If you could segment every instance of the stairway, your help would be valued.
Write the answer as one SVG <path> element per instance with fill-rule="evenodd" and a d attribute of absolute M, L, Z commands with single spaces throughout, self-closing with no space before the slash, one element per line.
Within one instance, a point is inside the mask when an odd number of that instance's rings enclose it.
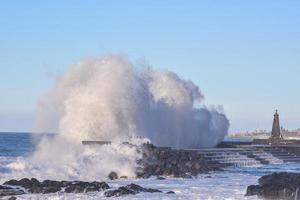
<path fill-rule="evenodd" d="M 275 147 L 269 146 L 267 147 L 263 147 L 259 148 L 260 150 L 272 155 L 273 156 L 281 160 L 285 163 L 300 163 L 300 156 L 293 153 L 287 151 L 285 148 L 281 147 Z"/>
<path fill-rule="evenodd" d="M 206 149 L 198 150 L 198 153 L 204 156 L 209 163 L 214 164 L 218 163 L 225 167 L 228 166 L 235 166 L 239 167 L 246 166 L 260 165 L 271 164 L 282 164 L 287 162 L 291 163 L 295 163 L 300 162 L 300 156 L 298 156 L 285 150 L 284 148 L 268 146 L 269 147 L 256 147 L 234 148 L 224 148 Z"/>

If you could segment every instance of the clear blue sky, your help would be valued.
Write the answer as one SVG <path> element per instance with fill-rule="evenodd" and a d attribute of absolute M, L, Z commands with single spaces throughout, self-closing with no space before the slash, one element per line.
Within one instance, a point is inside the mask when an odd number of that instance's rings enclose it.
<path fill-rule="evenodd" d="M 112 0 L 71 0 L 31 1 L 3 0 L 0 5 L 0 131 L 30 131 L 36 103 L 39 97 L 50 88 L 56 75 L 62 73 L 70 64 L 78 62 L 81 58 L 102 55 L 109 53 L 123 53 L 135 62 L 144 57 L 153 67 L 167 69 L 177 72 L 181 76 L 198 84 L 206 97 L 205 104 L 222 104 L 231 122 L 231 131 L 262 129 L 270 129 L 274 110 L 278 108 L 282 119 L 282 125 L 288 128 L 300 128 L 300 95 L 299 91 L 300 81 L 300 0 L 247 0 L 243 1 L 219 0 L 208 1 L 194 0 L 136 0 L 120 1 Z"/>

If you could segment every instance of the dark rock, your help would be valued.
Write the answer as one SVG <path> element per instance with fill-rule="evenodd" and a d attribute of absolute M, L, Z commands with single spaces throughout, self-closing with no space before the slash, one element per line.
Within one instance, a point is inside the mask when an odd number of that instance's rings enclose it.
<path fill-rule="evenodd" d="M 47 180 L 45 180 L 40 184 L 47 187 L 63 187 L 67 186 L 63 184 L 68 182 L 59 181 Z"/>
<path fill-rule="evenodd" d="M 11 187 L 0 185 L 0 190 L 9 189 L 13 189 Z"/>
<path fill-rule="evenodd" d="M 130 185 L 125 186 L 125 188 L 133 191 L 137 193 L 143 192 L 154 193 L 161 193 L 162 191 L 156 189 L 148 188 L 144 188 L 138 185 L 134 184 L 130 184 Z"/>
<path fill-rule="evenodd" d="M 252 185 L 248 187 L 247 190 L 246 196 L 250 196 L 257 195 L 260 193 L 261 189 L 261 187 L 257 185 Z"/>
<path fill-rule="evenodd" d="M 272 173 L 274 174 L 264 176 L 259 179 L 259 185 L 252 185 L 248 187 L 246 195 L 250 196 L 255 195 L 257 195 L 264 198 L 273 199 L 300 199 L 300 173 L 289 173 L 283 172 L 281 173 Z"/>
<path fill-rule="evenodd" d="M 85 188 L 85 192 L 96 192 L 100 191 L 98 187 L 94 186 L 88 186 Z"/>
<path fill-rule="evenodd" d="M 70 183 L 65 189 L 65 192 L 68 193 L 78 193 L 89 192 L 100 191 L 104 190 L 109 189 L 109 185 L 104 182 L 90 182 L 92 183 L 86 182 L 72 182 L 74 183 Z"/>
<path fill-rule="evenodd" d="M 175 194 L 175 192 L 174 191 L 170 191 L 165 194 Z"/>
<path fill-rule="evenodd" d="M 147 189 L 135 184 L 131 184 L 124 187 L 127 188 L 125 189 L 131 190 L 137 193 L 142 192 L 147 192 Z"/>
<path fill-rule="evenodd" d="M 121 176 L 120 179 L 127 179 L 129 177 L 125 176 Z"/>
<path fill-rule="evenodd" d="M 68 193 L 83 193 L 85 191 L 85 187 L 82 185 L 77 185 L 73 184 L 75 185 L 70 185 L 65 188 L 65 192 Z"/>
<path fill-rule="evenodd" d="M 133 191 L 125 188 L 125 187 L 121 187 L 115 190 L 106 191 L 104 194 L 105 197 L 117 197 L 132 194 L 130 195 L 134 195 L 137 194 Z"/>
<path fill-rule="evenodd" d="M 30 187 L 25 188 L 27 189 L 27 192 L 32 193 L 37 193 L 35 194 L 42 193 L 43 193 L 43 187 L 35 185 L 34 185 Z"/>
<path fill-rule="evenodd" d="M 43 187 L 42 192 L 44 194 L 55 193 L 61 191 L 61 187 L 54 186 L 51 186 L 47 187 Z"/>
<path fill-rule="evenodd" d="M 19 181 L 13 179 L 8 181 L 7 181 L 2 184 L 4 185 L 8 185 L 15 186 L 19 186 Z"/>
<path fill-rule="evenodd" d="M 90 186 L 94 186 L 98 188 L 100 190 L 98 191 L 105 190 L 106 190 L 110 188 L 108 184 L 104 182 L 94 182 L 90 183 Z"/>
<path fill-rule="evenodd" d="M 162 193 L 162 191 L 156 189 L 148 188 L 144 188 L 138 185 L 134 184 L 131 184 L 124 187 L 119 187 L 119 188 L 115 190 L 111 190 L 104 193 L 105 196 L 108 197 L 117 197 L 132 194 L 130 195 L 134 195 L 142 192 L 153 193 Z"/>
<path fill-rule="evenodd" d="M 157 180 L 165 180 L 166 178 L 159 176 L 158 175 Z"/>
<path fill-rule="evenodd" d="M 34 178 L 30 179 L 26 178 L 24 178 L 18 181 L 16 180 L 11 180 L 4 183 L 4 185 L 17 186 L 22 187 L 28 190 L 32 190 L 34 191 L 39 189 L 37 188 L 39 188 L 41 184 L 38 180 Z"/>
<path fill-rule="evenodd" d="M 25 194 L 25 192 L 21 189 L 11 187 L 7 186 L 4 186 L 0 185 L 0 197 L 6 196 L 19 195 Z"/>
<path fill-rule="evenodd" d="M 10 192 L 12 188 L 8 186 L 21 187 L 24 188 L 29 193 L 43 193 L 41 194 L 55 193 L 63 190 L 63 188 L 66 193 L 80 193 L 89 192 L 100 191 L 104 190 L 109 189 L 109 187 L 107 183 L 103 182 L 93 182 L 71 181 L 60 181 L 46 180 L 42 182 L 40 182 L 36 179 L 32 178 L 33 179 L 29 179 L 25 178 L 18 181 L 16 180 L 11 180 L 4 183 L 6 186 L 0 186 L 0 196 L 1 194 L 1 187 L 4 194 L 4 189 L 7 194 L 5 195 L 16 195 L 18 194 L 11 193 L 7 193 L 6 189 L 11 189 L 9 190 Z"/>
<path fill-rule="evenodd" d="M 118 174 L 115 172 L 113 171 L 109 173 L 108 177 L 111 181 L 112 180 L 118 179 Z"/>
<path fill-rule="evenodd" d="M 151 193 L 161 193 L 163 192 L 157 189 L 147 188 L 146 192 Z"/>
<path fill-rule="evenodd" d="M 9 200 L 16 200 L 17 198 L 13 196 L 8 199 Z"/>

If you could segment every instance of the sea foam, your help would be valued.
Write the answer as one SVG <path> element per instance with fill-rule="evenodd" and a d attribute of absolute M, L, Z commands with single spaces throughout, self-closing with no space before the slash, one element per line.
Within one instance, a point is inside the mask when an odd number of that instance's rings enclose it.
<path fill-rule="evenodd" d="M 156 145 L 177 148 L 193 148 L 212 147 L 221 142 L 228 131 L 229 122 L 222 110 L 218 107 L 194 106 L 202 104 L 203 96 L 198 87 L 191 81 L 183 79 L 173 72 L 160 70 L 155 70 L 149 66 L 137 67 L 129 61 L 126 57 L 118 55 L 110 55 L 104 57 L 84 60 L 72 66 L 62 75 L 57 80 L 53 88 L 40 99 L 37 109 L 35 132 L 57 132 L 56 137 L 43 139 L 32 156 L 22 161 L 25 165 L 21 172 L 14 167 L 14 174 L 33 176 L 38 178 L 95 180 L 106 177 L 110 171 L 115 171 L 120 175 L 132 177 L 135 175 L 136 161 L 140 156 L 134 147 L 121 144 L 126 141 L 137 145 L 149 140 Z M 93 147 L 81 145 L 82 140 L 91 140 L 112 141 L 112 145 Z M 24 166 L 19 164 L 13 166 Z"/>

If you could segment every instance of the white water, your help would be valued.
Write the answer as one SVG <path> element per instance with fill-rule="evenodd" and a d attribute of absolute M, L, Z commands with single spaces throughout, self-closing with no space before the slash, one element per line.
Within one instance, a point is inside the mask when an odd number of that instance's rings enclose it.
<path fill-rule="evenodd" d="M 212 107 L 208 108 L 204 105 L 196 109 L 195 104 L 200 105 L 203 99 L 203 95 L 198 87 L 191 81 L 182 79 L 175 73 L 168 71 L 153 70 L 149 65 L 138 68 L 123 56 L 113 55 L 97 59 L 84 60 L 77 64 L 70 67 L 58 80 L 53 89 L 42 98 L 38 106 L 36 132 L 53 130 L 66 140 L 79 143 L 83 140 L 95 140 L 126 141 L 135 137 L 142 137 L 150 139 L 155 145 L 167 146 L 178 148 L 188 148 L 213 147 L 222 140 L 228 131 L 229 123 L 221 108 Z"/>
<path fill-rule="evenodd" d="M 77 64 L 70 67 L 57 81 L 55 85 L 41 100 L 37 108 L 37 116 L 35 132 L 52 130 L 59 133 L 53 138 L 45 138 L 41 141 L 33 155 L 28 158 L 23 158 L 9 165 L 11 172 L 11 178 L 34 177 L 41 179 L 70 180 L 92 180 L 106 178 L 111 171 L 117 172 L 120 176 L 124 175 L 130 177 L 135 177 L 136 161 L 141 155 L 137 154 L 136 149 L 128 146 L 120 145 L 124 140 L 134 144 L 140 144 L 150 139 L 154 144 L 162 146 L 171 146 L 177 148 L 188 148 L 211 147 L 220 142 L 228 132 L 229 122 L 221 109 L 213 107 L 208 109 L 205 105 L 196 108 L 195 104 L 200 104 L 203 97 L 198 87 L 191 81 L 182 79 L 173 72 L 154 70 L 147 66 L 138 69 L 127 58 L 116 55 L 95 59 L 84 60 Z M 85 147 L 80 143 L 84 140 L 105 140 L 112 141 L 113 145 L 94 148 Z"/>
<path fill-rule="evenodd" d="M 145 179 L 134 179 L 124 180 L 108 181 L 108 183 L 113 189 L 122 186 L 132 183 L 138 184 L 144 187 L 160 189 L 164 192 L 173 191 L 176 193 L 171 195 L 163 194 L 155 194 L 141 193 L 137 195 L 130 195 L 119 198 L 108 198 L 111 199 L 122 199 L 126 200 L 139 199 L 155 199 L 159 200 L 161 199 L 170 200 L 174 199 L 207 200 L 239 200 L 243 199 L 248 200 L 255 200 L 259 198 L 255 196 L 247 197 L 244 196 L 246 192 L 247 186 L 254 184 L 258 184 L 258 179 L 263 175 L 281 171 L 299 172 L 300 168 L 300 164 L 285 164 L 283 165 L 275 165 L 251 167 L 238 167 L 230 168 L 223 172 L 212 173 L 212 174 L 201 175 L 193 179 L 181 179 L 169 178 L 165 180 L 156 180 L 155 178 Z M 103 196 L 104 192 L 99 193 L 77 194 L 65 194 L 61 193 L 48 195 L 26 195 L 18 197 L 18 199 L 30 199 L 35 200 L 40 199 L 59 200 L 88 199 L 92 200 L 99 199 L 108 199 Z"/>

